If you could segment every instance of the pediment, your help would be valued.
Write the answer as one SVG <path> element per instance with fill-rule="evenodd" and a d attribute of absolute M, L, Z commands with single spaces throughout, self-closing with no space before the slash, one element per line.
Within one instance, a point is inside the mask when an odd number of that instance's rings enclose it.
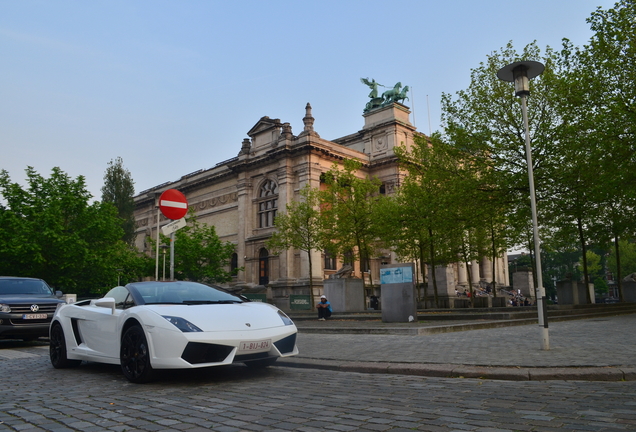
<path fill-rule="evenodd" d="M 282 126 L 280 119 L 272 119 L 266 116 L 264 116 L 249 130 L 247 134 L 253 139 L 257 136 L 263 133 L 268 132 L 274 129 L 280 130 Z"/>

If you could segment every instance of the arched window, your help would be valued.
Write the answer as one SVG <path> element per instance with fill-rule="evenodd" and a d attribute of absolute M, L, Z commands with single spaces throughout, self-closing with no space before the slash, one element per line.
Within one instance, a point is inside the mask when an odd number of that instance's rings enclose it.
<path fill-rule="evenodd" d="M 335 255 L 332 255 L 329 251 L 325 250 L 324 253 L 324 269 L 327 270 L 337 270 L 336 267 L 336 259 Z"/>
<path fill-rule="evenodd" d="M 353 255 L 353 251 L 349 250 L 344 253 L 342 261 L 343 265 L 349 265 L 353 267 L 354 263 Z"/>
<path fill-rule="evenodd" d="M 259 228 L 264 228 L 274 226 L 274 220 L 276 216 L 278 199 L 278 185 L 272 180 L 267 180 L 261 187 L 259 194 L 258 210 Z"/>

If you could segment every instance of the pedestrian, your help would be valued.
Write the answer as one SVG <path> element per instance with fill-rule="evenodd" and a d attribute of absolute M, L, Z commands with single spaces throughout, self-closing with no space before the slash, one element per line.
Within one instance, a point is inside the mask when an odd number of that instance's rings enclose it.
<path fill-rule="evenodd" d="M 317 305 L 319 320 L 325 320 L 330 317 L 332 313 L 332 309 L 330 304 L 325 295 L 322 295 L 320 299 L 320 303 L 317 304 Z"/>

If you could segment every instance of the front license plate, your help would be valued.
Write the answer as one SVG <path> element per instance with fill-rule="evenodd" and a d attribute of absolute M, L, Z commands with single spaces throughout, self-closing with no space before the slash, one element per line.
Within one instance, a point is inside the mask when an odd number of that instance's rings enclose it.
<path fill-rule="evenodd" d="M 260 341 L 251 341 L 241 342 L 239 345 L 239 351 L 244 352 L 267 351 L 271 348 L 271 340 L 262 340 Z"/>
<path fill-rule="evenodd" d="M 23 317 L 23 319 L 47 319 L 47 314 L 24 314 Z"/>

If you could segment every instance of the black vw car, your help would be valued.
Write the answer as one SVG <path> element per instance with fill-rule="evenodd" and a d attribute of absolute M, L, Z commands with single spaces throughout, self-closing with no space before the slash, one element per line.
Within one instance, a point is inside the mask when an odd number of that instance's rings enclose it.
<path fill-rule="evenodd" d="M 26 341 L 34 340 L 40 337 L 48 337 L 50 323 L 58 304 L 66 302 L 60 298 L 63 294 L 59 291 L 55 292 L 46 282 L 40 279 L 19 277 L 0 277 L 0 339 L 22 339 Z"/>

